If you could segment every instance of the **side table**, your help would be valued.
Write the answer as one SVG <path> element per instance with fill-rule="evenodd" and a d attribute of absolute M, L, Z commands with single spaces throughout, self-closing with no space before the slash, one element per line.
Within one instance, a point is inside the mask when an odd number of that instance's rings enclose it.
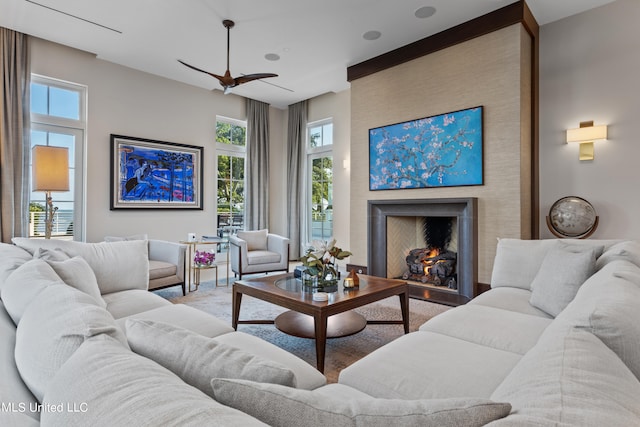
<path fill-rule="evenodd" d="M 216 249 L 220 245 L 228 242 L 224 239 L 219 237 L 210 237 L 204 240 L 188 241 L 180 241 L 181 244 L 187 245 L 187 284 L 189 292 L 197 290 L 200 283 L 200 271 L 206 269 L 216 269 L 216 287 L 219 287 L 218 276 L 218 266 L 215 261 L 211 266 L 195 266 L 193 259 L 198 246 L 203 245 L 216 245 Z M 227 272 L 226 283 L 225 287 L 229 285 L 229 253 L 227 250 L 227 257 L 226 262 L 227 266 L 226 270 Z M 192 289 L 192 284 L 195 285 L 195 289 Z"/>

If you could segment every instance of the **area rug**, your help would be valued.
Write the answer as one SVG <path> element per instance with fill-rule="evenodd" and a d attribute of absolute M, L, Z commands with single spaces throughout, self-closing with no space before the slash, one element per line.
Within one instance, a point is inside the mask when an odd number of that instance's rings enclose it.
<path fill-rule="evenodd" d="M 337 382 L 340 371 L 376 349 L 403 335 L 403 325 L 367 325 L 363 331 L 347 337 L 329 339 L 327 342 L 325 364 L 325 375 L 329 383 Z M 174 303 L 181 303 L 209 313 L 231 324 L 231 313 L 232 287 L 215 287 L 214 281 L 206 281 L 201 284 L 198 290 L 183 297 L 179 288 L 171 288 L 154 292 Z M 316 367 L 315 344 L 313 340 L 291 336 L 279 331 L 274 325 L 254 325 L 240 324 L 238 330 L 261 338 L 294 354 Z M 240 320 L 259 319 L 273 319 L 287 309 L 244 295 L 241 303 Z M 370 320 L 378 320 L 401 319 L 399 297 L 391 297 L 355 310 Z M 430 318 L 447 310 L 450 307 L 415 299 L 410 299 L 410 331 L 415 331 Z M 226 283 L 225 279 L 220 283 Z"/>

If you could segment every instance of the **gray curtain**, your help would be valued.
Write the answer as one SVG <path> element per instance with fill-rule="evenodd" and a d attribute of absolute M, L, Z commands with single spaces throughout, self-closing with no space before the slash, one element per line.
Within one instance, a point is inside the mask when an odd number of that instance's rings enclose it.
<path fill-rule="evenodd" d="M 287 202 L 288 228 L 290 243 L 290 259 L 297 259 L 301 257 L 302 223 L 301 219 L 304 206 L 304 159 L 307 117 L 307 100 L 289 106 L 288 111 L 287 163 L 289 167 L 287 171 Z"/>
<path fill-rule="evenodd" d="M 268 228 L 269 224 L 268 212 L 269 208 L 269 104 L 247 98 L 247 157 L 245 199 L 245 222 L 247 230 L 254 230 Z"/>
<path fill-rule="evenodd" d="M 0 85 L 1 110 L 0 123 L 0 241 L 7 243 L 15 236 L 26 236 L 28 227 L 28 201 L 29 193 L 28 165 L 30 142 L 30 114 L 29 99 L 30 77 L 30 59 L 28 35 L 0 27 L 0 73 L 2 81 Z"/>

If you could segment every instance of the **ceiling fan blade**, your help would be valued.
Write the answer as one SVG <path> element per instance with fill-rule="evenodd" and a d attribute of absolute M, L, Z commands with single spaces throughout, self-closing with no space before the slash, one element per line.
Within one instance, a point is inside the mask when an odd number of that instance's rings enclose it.
<path fill-rule="evenodd" d="M 205 70 L 200 69 L 194 66 L 188 64 L 178 59 L 178 62 L 194 70 L 204 73 L 213 77 L 217 79 L 222 82 L 224 78 L 223 76 L 220 76 L 213 73 L 209 72 Z"/>
<path fill-rule="evenodd" d="M 234 79 L 236 85 L 242 84 L 251 81 L 266 78 L 275 77 L 279 76 L 277 74 L 269 73 L 257 73 L 255 74 L 244 75 Z"/>
<path fill-rule="evenodd" d="M 227 63 L 227 69 L 223 77 L 188 64 L 178 59 L 180 63 L 196 71 L 201 72 L 216 78 L 224 89 L 224 93 L 227 94 L 231 92 L 233 87 L 245 83 L 255 80 L 273 77 L 277 77 L 277 74 L 269 73 L 260 73 L 240 76 L 236 78 L 232 78 L 229 69 L 230 43 L 230 30 L 235 25 L 233 21 L 229 20 L 223 20 L 223 25 L 227 30 L 227 51 L 226 55 Z"/>

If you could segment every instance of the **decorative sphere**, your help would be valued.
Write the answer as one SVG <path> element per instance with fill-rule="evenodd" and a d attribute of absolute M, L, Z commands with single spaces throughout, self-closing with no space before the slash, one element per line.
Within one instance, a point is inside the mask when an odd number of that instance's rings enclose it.
<path fill-rule="evenodd" d="M 548 224 L 552 231 L 564 237 L 575 238 L 579 238 L 589 234 L 594 230 L 597 225 L 597 217 L 596 212 L 592 205 L 585 199 L 576 196 L 562 197 L 552 205 L 549 212 L 549 220 Z"/>

